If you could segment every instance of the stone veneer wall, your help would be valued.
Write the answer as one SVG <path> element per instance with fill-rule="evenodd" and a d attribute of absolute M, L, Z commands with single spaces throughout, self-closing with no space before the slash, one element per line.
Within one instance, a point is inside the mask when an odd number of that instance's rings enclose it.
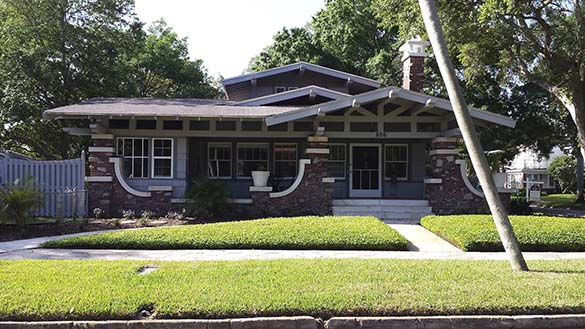
<path fill-rule="evenodd" d="M 328 215 L 332 213 L 332 201 L 333 183 L 323 183 L 323 178 L 327 177 L 327 159 L 328 155 L 316 154 L 309 154 L 309 158 L 312 163 L 306 165 L 303 178 L 299 186 L 291 193 L 282 197 L 271 198 L 269 192 L 252 192 L 252 198 L 253 202 L 249 210 L 252 217 L 275 217 L 290 216 L 313 215 Z"/>
<path fill-rule="evenodd" d="M 461 174 L 460 166 L 456 162 L 457 158 L 456 151 L 456 139 L 452 138 L 438 138 L 433 141 L 433 149 L 436 153 L 431 155 L 432 178 L 441 178 L 442 183 L 432 184 L 426 184 L 425 191 L 427 199 L 435 214 L 479 213 L 486 213 L 490 211 L 484 198 L 475 194 L 467 187 Z M 505 205 L 509 210 L 510 202 L 510 193 L 499 193 Z"/>
<path fill-rule="evenodd" d="M 89 205 L 90 217 L 94 208 L 98 207 L 104 210 L 104 216 L 113 217 L 121 217 L 123 209 L 133 209 L 138 217 L 142 211 L 147 210 L 153 211 L 159 215 L 164 215 L 171 210 L 179 210 L 181 208 L 171 202 L 172 196 L 172 191 L 155 191 L 151 192 L 151 197 L 142 197 L 134 195 L 125 190 L 117 179 L 115 173 L 114 164 L 110 162 L 110 158 L 114 156 L 114 152 L 91 152 L 89 156 L 89 169 L 91 177 L 108 176 L 113 178 L 111 182 L 88 182 L 89 198 Z M 109 147 L 114 148 L 114 138 L 109 139 L 93 139 L 93 147 Z"/>

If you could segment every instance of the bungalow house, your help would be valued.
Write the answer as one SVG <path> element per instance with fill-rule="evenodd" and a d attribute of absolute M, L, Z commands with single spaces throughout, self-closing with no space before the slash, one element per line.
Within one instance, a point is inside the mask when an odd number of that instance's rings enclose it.
<path fill-rule="evenodd" d="M 450 101 L 422 94 L 423 67 L 427 42 L 414 38 L 403 46 L 404 79 L 402 87 L 381 87 L 378 81 L 305 62 L 301 62 L 223 80 L 227 100 L 195 99 L 128 99 L 112 98 L 94 99 L 46 111 L 45 118 L 64 120 L 90 120 L 88 128 L 66 128 L 72 134 L 90 135 L 93 143 L 89 150 L 90 174 L 87 178 L 90 208 L 99 207 L 114 216 L 124 209 L 165 211 L 181 207 L 185 191 L 192 180 L 201 177 L 222 181 L 231 190 L 231 200 L 243 217 L 310 214 L 368 214 L 386 218 L 412 218 L 431 213 L 471 212 L 485 207 L 483 194 L 472 186 L 466 176 L 465 162 L 457 159 L 456 143 L 460 135 Z M 478 128 L 485 129 L 498 125 L 514 128 L 515 120 L 471 107 L 471 115 Z M 269 171 L 270 177 L 266 186 L 259 179 L 255 185 L 252 176 L 253 171 Z"/>

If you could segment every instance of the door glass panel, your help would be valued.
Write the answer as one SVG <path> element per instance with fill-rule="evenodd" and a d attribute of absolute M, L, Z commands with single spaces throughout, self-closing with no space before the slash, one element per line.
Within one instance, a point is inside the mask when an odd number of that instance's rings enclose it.
<path fill-rule="evenodd" d="M 354 147 L 352 154 L 352 172 L 353 176 L 352 181 L 352 188 L 355 190 L 379 190 L 379 148 L 372 146 L 363 146 L 361 147 Z"/>

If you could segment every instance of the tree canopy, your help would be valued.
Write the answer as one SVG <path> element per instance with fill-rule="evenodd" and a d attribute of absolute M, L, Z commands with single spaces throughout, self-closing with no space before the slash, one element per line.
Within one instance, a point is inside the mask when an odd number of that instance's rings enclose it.
<path fill-rule="evenodd" d="M 487 8 L 496 6 L 497 1 L 439 0 L 439 6 L 450 52 L 468 103 L 472 106 L 509 116 L 517 120 L 517 127 L 513 129 L 498 127 L 479 132 L 485 150 L 501 149 L 506 152 L 504 159 L 510 159 L 522 148 L 532 148 L 545 156 L 556 145 L 575 144 L 575 129 L 571 127 L 570 117 L 563 111 L 563 105 L 536 81 L 524 79 L 518 74 L 513 75 L 502 59 L 504 54 L 495 41 L 501 34 L 494 35 L 491 21 L 487 20 Z M 255 71 L 304 60 L 376 79 L 384 85 L 401 85 L 401 64 L 398 49 L 401 44 L 416 35 L 426 35 L 417 2 L 413 0 L 367 0 L 361 1 L 339 0 L 328 0 L 324 6 L 305 27 L 285 29 L 275 35 L 273 43 L 250 62 L 249 70 Z M 432 57 L 426 60 L 425 75 L 426 83 L 425 92 L 436 96 L 447 97 L 436 63 Z M 289 49 L 294 49 L 294 56 L 289 56 Z"/>
<path fill-rule="evenodd" d="M 190 60 L 187 51 L 187 41 L 179 37 L 163 22 L 156 22 L 147 31 L 135 15 L 133 0 L 105 0 L 101 1 L 79 0 L 72 1 L 66 0 L 0 0 L 0 91 L 0 148 L 6 148 L 45 158 L 65 158 L 80 150 L 85 143 L 84 139 L 73 139 L 62 131 L 61 123 L 56 121 L 42 121 L 41 116 L 44 110 L 74 103 L 93 97 L 215 97 L 219 95 L 200 60 Z"/>

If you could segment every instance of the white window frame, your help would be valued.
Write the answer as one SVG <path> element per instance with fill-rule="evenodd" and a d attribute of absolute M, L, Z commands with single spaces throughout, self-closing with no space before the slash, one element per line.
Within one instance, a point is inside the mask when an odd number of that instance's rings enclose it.
<path fill-rule="evenodd" d="M 280 179 L 290 179 L 295 178 L 293 177 L 287 177 L 289 176 L 281 177 L 277 177 L 276 174 L 276 163 L 279 162 L 291 162 L 291 160 L 276 160 L 276 145 L 280 145 L 293 146 L 295 147 L 295 160 L 293 161 L 295 166 L 295 177 L 298 175 L 298 143 L 290 142 L 277 142 L 273 144 L 273 176 L 274 177 L 276 177 Z"/>
<path fill-rule="evenodd" d="M 240 161 L 239 152 L 240 146 L 245 145 L 259 145 L 266 146 L 267 150 L 267 157 L 269 157 L 265 160 L 266 162 L 266 170 L 269 170 L 270 159 L 269 154 L 270 154 L 270 150 L 269 143 L 255 142 L 243 142 L 241 143 L 237 143 L 236 146 L 236 152 L 237 166 L 239 166 Z M 240 168 L 236 167 L 236 178 L 239 179 L 250 179 L 253 177 L 249 176 L 240 176 L 239 173 L 239 169 Z M 240 160 L 243 161 L 265 161 L 263 160 Z"/>
<path fill-rule="evenodd" d="M 384 144 L 384 157 L 383 162 L 384 168 L 383 166 L 384 174 L 384 180 L 388 181 L 392 179 L 387 177 L 386 176 L 386 164 L 389 163 L 405 163 L 406 165 L 406 177 L 396 177 L 397 181 L 407 181 L 409 176 L 409 145 L 407 144 Z M 387 161 L 387 155 L 388 147 L 392 147 L 393 146 L 406 147 L 406 160 L 404 161 Z"/>
<path fill-rule="evenodd" d="M 229 147 L 230 151 L 230 157 L 229 161 L 230 167 L 230 175 L 228 176 L 221 176 L 213 177 L 215 176 L 210 176 L 209 172 L 209 168 L 207 171 L 207 177 L 210 179 L 231 179 L 233 176 L 233 147 L 231 142 L 210 142 L 208 143 L 207 154 L 207 164 L 209 167 L 209 162 L 211 161 L 210 156 L 210 149 L 213 147 L 221 146 L 225 146 Z M 228 160 L 223 160 L 213 159 L 213 161 L 226 161 Z"/>
<path fill-rule="evenodd" d="M 344 150 L 344 153 L 345 157 L 343 161 L 339 160 L 334 160 L 328 159 L 328 163 L 329 162 L 343 163 L 343 168 L 344 168 L 342 177 L 332 177 L 338 180 L 346 180 L 347 178 L 347 160 L 348 156 L 347 151 L 347 145 L 344 143 L 328 143 L 327 146 L 342 146 Z"/>
<path fill-rule="evenodd" d="M 145 179 L 149 178 L 148 167 L 145 173 L 143 170 L 143 177 L 134 177 L 134 159 L 142 159 L 143 162 L 146 161 L 146 163 L 150 165 L 150 154 L 145 156 L 146 155 L 136 156 L 134 154 L 134 140 L 142 140 L 142 152 L 144 153 L 144 142 L 145 140 L 151 143 L 150 138 L 140 137 L 117 137 L 116 142 L 116 156 L 121 157 L 122 161 L 122 168 L 124 164 L 124 159 L 132 159 L 131 173 L 131 177 L 125 177 L 128 179 Z M 132 140 L 132 156 L 124 156 L 124 140 Z M 119 143 L 122 139 L 122 149 L 120 155 Z"/>
<path fill-rule="evenodd" d="M 286 92 L 287 90 L 287 88 L 283 86 L 275 86 L 274 91 L 275 94 L 282 93 L 282 92 Z"/>
<path fill-rule="evenodd" d="M 158 179 L 173 179 L 174 175 L 174 138 L 152 138 L 151 141 L 151 177 Z M 171 140 L 171 156 L 155 156 L 154 151 L 155 140 Z M 155 176 L 155 160 L 168 160 L 169 158 L 171 161 L 170 172 L 170 176 Z"/>

